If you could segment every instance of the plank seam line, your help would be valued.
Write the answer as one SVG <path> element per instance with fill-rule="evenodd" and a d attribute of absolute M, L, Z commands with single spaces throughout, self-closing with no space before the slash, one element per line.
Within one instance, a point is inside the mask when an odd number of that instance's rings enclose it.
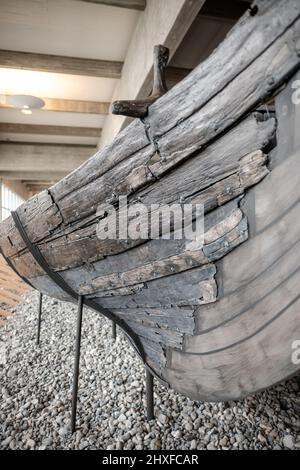
<path fill-rule="evenodd" d="M 78 295 L 57 272 L 52 271 L 48 263 L 38 248 L 29 238 L 16 211 L 12 211 L 11 214 L 14 221 L 15 225 L 32 256 L 53 281 L 56 284 L 66 293 L 76 300 L 78 299 Z M 122 329 L 128 338 L 134 349 L 145 365 L 151 372 L 155 376 L 160 380 L 162 380 L 146 362 L 144 349 L 139 337 L 128 325 L 128 324 L 118 317 L 108 309 L 102 307 L 92 300 L 83 297 L 83 301 L 87 306 L 113 321 Z"/>
<path fill-rule="evenodd" d="M 274 317 L 264 324 L 254 332 L 246 337 L 227 346 L 221 348 L 200 353 L 185 351 L 185 354 L 189 355 L 198 356 L 205 356 L 225 351 L 243 343 L 251 339 L 257 335 L 265 329 L 271 324 L 274 322 L 282 315 L 300 298 L 300 294 L 299 294 L 292 300 L 275 315 Z"/>
<path fill-rule="evenodd" d="M 280 34 L 269 43 L 267 47 L 266 47 L 244 67 L 236 74 L 222 87 L 215 92 L 211 97 L 206 100 L 197 108 L 193 109 L 192 113 L 179 120 L 163 134 L 159 134 L 156 136 L 158 139 L 165 135 L 175 128 L 179 125 L 183 123 L 193 115 L 200 111 L 204 107 L 213 99 L 219 94 L 226 89 L 226 87 L 240 75 L 243 73 L 256 61 L 276 42 L 283 36 L 285 35 L 287 31 L 291 29 L 296 22 L 300 19 L 300 13 Z M 144 119 L 147 120 L 147 115 Z M 186 77 L 183 81 L 187 79 Z"/>

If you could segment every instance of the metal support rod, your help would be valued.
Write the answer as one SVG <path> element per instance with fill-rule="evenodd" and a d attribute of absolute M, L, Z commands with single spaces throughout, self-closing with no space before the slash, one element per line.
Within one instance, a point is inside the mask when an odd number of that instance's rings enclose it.
<path fill-rule="evenodd" d="M 147 420 L 150 421 L 154 419 L 154 404 L 153 383 L 153 376 L 146 367 L 146 398 L 147 416 Z"/>
<path fill-rule="evenodd" d="M 39 345 L 40 343 L 40 336 L 41 326 L 42 308 L 42 304 L 43 294 L 41 293 L 39 293 L 39 298 L 38 315 L 37 333 L 37 335 L 36 344 Z"/>
<path fill-rule="evenodd" d="M 116 340 L 116 324 L 113 320 L 112 322 L 112 339 L 115 340 Z"/>
<path fill-rule="evenodd" d="M 73 380 L 72 403 L 71 427 L 71 432 L 73 433 L 75 432 L 76 422 L 77 402 L 78 390 L 79 368 L 80 358 L 81 334 L 82 324 L 83 302 L 83 296 L 78 296 L 78 305 L 77 324 L 76 337 L 75 350 L 74 371 Z"/>

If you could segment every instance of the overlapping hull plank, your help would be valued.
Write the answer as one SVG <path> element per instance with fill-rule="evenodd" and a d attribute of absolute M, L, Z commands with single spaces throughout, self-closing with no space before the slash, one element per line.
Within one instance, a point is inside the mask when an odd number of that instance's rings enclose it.
<path fill-rule="evenodd" d="M 300 112 L 292 100 L 292 84 L 300 75 L 300 3 L 295 0 L 257 1 L 258 10 L 246 13 L 215 52 L 185 79 L 150 107 L 147 118 L 136 121 L 118 135 L 116 140 L 54 186 L 23 204 L 17 212 L 31 242 L 35 244 L 48 264 L 76 293 L 108 310 L 139 338 L 140 353 L 155 374 L 178 391 L 195 399 L 220 400 L 238 399 L 285 379 L 300 368 L 292 360 L 293 342 L 300 339 L 299 256 L 300 139 L 296 130 L 300 120 Z M 152 239 L 100 240 L 97 235 L 97 224 L 112 204 L 118 212 L 118 196 L 127 196 L 130 208 L 138 205 L 200 203 L 204 206 L 204 241 L 201 247 L 191 247 L 186 239 L 178 240 Z M 64 300 L 74 300 L 48 276 L 27 247 L 11 217 L 0 224 L 0 247 L 21 276 L 27 278 L 40 291 Z M 261 105 L 273 97 L 275 101 L 275 113 Z M 157 209 L 151 208 L 151 217 L 157 216 Z"/>

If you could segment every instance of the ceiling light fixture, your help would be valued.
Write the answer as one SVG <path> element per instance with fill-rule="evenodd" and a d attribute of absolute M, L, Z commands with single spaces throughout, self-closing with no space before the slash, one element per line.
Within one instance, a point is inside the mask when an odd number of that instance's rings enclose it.
<path fill-rule="evenodd" d="M 44 100 L 40 98 L 30 95 L 10 95 L 7 100 L 9 104 L 10 104 L 15 107 L 21 109 L 22 114 L 32 114 L 32 110 L 34 109 L 38 109 L 42 108 L 45 104 Z"/>

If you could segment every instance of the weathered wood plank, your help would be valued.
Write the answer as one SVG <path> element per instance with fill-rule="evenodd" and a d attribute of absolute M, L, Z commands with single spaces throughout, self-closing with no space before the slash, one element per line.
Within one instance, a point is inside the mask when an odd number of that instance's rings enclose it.
<path fill-rule="evenodd" d="M 272 48 L 274 46 L 273 44 Z M 261 59 L 262 58 L 258 59 L 261 60 Z M 273 50 L 273 52 L 274 52 L 274 51 Z M 283 55 L 284 55 L 284 54 L 283 53 Z M 278 65 L 278 64 L 277 63 L 277 65 Z M 290 65 L 291 65 L 291 64 L 290 63 Z"/>
<path fill-rule="evenodd" d="M 142 337 L 141 338 L 141 342 L 142 344 L 148 359 L 150 367 L 151 367 L 155 370 L 156 370 L 158 369 L 158 373 L 162 372 L 166 365 L 166 359 L 165 348 L 163 348 L 161 344 L 157 343 L 154 342 L 146 338 Z"/>
<path fill-rule="evenodd" d="M 183 255 L 171 257 L 163 260 L 159 260 L 144 266 L 141 268 L 136 268 L 130 271 L 121 273 L 117 272 L 108 276 L 95 278 L 89 283 L 79 285 L 79 291 L 81 295 L 84 295 L 116 288 L 124 287 L 146 282 L 151 280 L 181 272 L 207 263 L 207 259 L 203 254 L 202 250 L 198 250 L 196 251 L 186 251 Z"/>
<path fill-rule="evenodd" d="M 130 157 L 144 148 L 151 145 L 150 144 L 143 125 L 140 121 L 135 121 L 127 128 L 124 131 L 120 132 L 111 145 L 100 150 L 89 160 L 82 165 L 73 173 L 57 183 L 51 188 L 51 192 L 57 203 L 68 195 L 94 181 L 105 173 L 121 163 L 124 160 Z"/>
<path fill-rule="evenodd" d="M 148 120 L 153 138 L 163 135 L 197 112 L 216 96 L 241 73 L 245 70 L 277 40 L 295 20 L 300 14 L 300 5 L 298 0 L 275 0 L 267 2 L 260 0 L 256 3 L 258 7 L 258 12 L 254 17 L 247 13 L 231 30 L 227 37 L 209 57 L 202 63 L 182 82 L 150 107 Z M 212 119 L 211 128 L 216 123 Z M 252 86 L 251 81 L 247 80 L 248 85 Z"/>
<path fill-rule="evenodd" d="M 211 227 L 204 237 L 208 246 L 194 250 L 187 249 L 180 254 L 166 258 L 160 259 L 136 268 L 123 272 L 119 270 L 106 276 L 100 276 L 92 278 L 87 282 L 80 284 L 78 289 L 81 295 L 85 295 L 110 289 L 131 286 L 135 284 L 143 283 L 166 276 L 168 276 L 200 266 L 208 263 L 208 258 L 204 255 L 204 251 L 209 253 L 210 257 L 212 251 L 216 252 L 223 248 L 225 255 L 233 239 L 239 238 L 240 229 L 236 230 L 230 239 L 228 234 L 232 234 L 233 229 L 239 226 L 242 216 L 242 212 L 237 208 L 228 218 L 218 223 L 215 227 Z M 243 224 L 242 228 L 247 232 L 247 225 Z M 212 248 L 210 246 L 218 240 L 218 244 Z M 241 239 L 246 240 L 245 235 Z"/>
<path fill-rule="evenodd" d="M 150 94 L 152 85 L 153 75 L 153 46 L 159 44 L 169 48 L 170 52 L 170 58 L 172 58 L 206 0 L 165 0 L 161 1 L 153 0 L 149 0 L 145 11 L 138 19 L 135 29 L 128 47 L 122 73 L 122 77 L 115 91 L 111 101 L 144 98 Z M 108 116 L 104 124 L 100 144 L 102 147 L 111 143 L 121 129 L 123 129 L 128 123 L 126 118 L 121 116 L 117 120 L 115 116 Z"/>
<path fill-rule="evenodd" d="M 197 112 L 163 136 L 156 140 L 161 158 L 161 162 L 156 163 L 155 174 L 162 175 L 172 167 L 187 158 L 221 133 L 230 128 L 234 122 L 263 100 L 291 74 L 300 63 L 300 58 L 294 45 L 300 38 L 300 19 L 253 63 L 224 88 L 220 93 Z M 267 71 L 265 65 L 269 63 Z"/>
<path fill-rule="evenodd" d="M 215 266 L 212 264 L 207 266 L 197 268 L 177 274 L 148 282 L 145 288 L 132 295 L 124 296 L 101 297 L 102 293 L 94 293 L 91 297 L 101 305 L 111 309 L 126 308 L 148 307 L 159 308 L 170 308 L 176 306 L 189 306 L 200 305 L 215 301 L 217 293 L 214 277 L 216 270 Z"/>
<path fill-rule="evenodd" d="M 213 99 L 210 105 L 215 114 L 209 119 L 208 115 L 202 109 L 200 117 L 196 112 L 194 121 L 177 126 L 181 137 L 181 141 L 180 145 L 174 144 L 174 148 L 178 154 L 183 141 L 185 155 L 181 152 L 180 159 L 185 158 L 187 154 L 191 153 L 204 144 L 203 140 L 199 135 L 204 137 L 207 142 L 211 137 L 215 138 L 230 122 L 230 125 L 244 112 L 253 104 L 261 99 L 263 95 L 268 94 L 272 88 L 278 86 L 282 78 L 279 74 L 279 72 L 288 74 L 295 66 L 298 61 L 297 55 L 294 49 L 294 45 L 295 37 L 288 32 L 266 51 L 267 57 L 261 56 L 254 64 L 250 66 L 250 72 L 248 69 L 243 72 L 247 79 L 245 81 L 242 75 L 237 77 L 230 85 L 230 87 L 236 86 L 238 93 L 231 94 L 229 89 L 223 89 L 224 85 L 222 80 L 222 91 L 219 96 L 224 96 L 224 102 L 218 98 L 218 106 L 215 106 Z M 274 68 L 274 84 L 268 87 L 264 87 L 264 67 L 266 62 L 270 62 Z M 290 24 L 298 11 L 294 1 L 293 3 L 292 14 L 285 11 L 281 20 L 285 26 L 285 21 Z M 221 119 L 221 126 L 216 133 L 214 129 L 211 135 L 211 129 L 206 129 L 207 123 L 212 122 L 216 125 L 216 119 Z M 249 79 L 248 72 L 253 74 L 253 79 L 251 83 L 251 95 L 249 99 L 255 100 L 251 103 L 245 98 L 250 94 Z M 290 50 L 286 47 L 286 54 L 277 54 L 283 47 L 286 42 L 290 44 Z M 174 154 L 168 148 L 166 159 L 171 158 L 174 163 Z M 195 149 L 191 147 L 186 139 L 195 139 Z M 236 97 L 231 104 L 225 103 L 226 99 L 230 101 L 230 96 Z M 160 172 L 167 169 L 166 164 L 161 165 Z M 166 137 L 167 141 L 171 141 L 173 136 L 171 134 Z M 263 45 L 263 50 L 267 49 L 268 40 Z M 275 63 L 273 58 L 276 57 L 282 62 Z M 243 110 L 240 109 L 240 102 L 244 102 L 244 106 Z M 174 99 L 172 91 L 168 94 L 171 99 Z M 246 91 L 242 89 L 242 85 L 248 87 Z M 163 151 L 161 142 L 159 146 L 161 152 Z M 193 135 L 193 128 L 197 130 L 195 135 Z M 294 32 L 297 31 L 297 24 L 294 28 Z M 270 12 L 269 10 L 266 16 L 269 18 Z M 276 30 L 276 39 L 278 36 L 278 30 Z M 272 74 L 271 68 L 267 73 Z M 283 11 L 282 1 L 280 7 Z M 233 69 L 230 66 L 231 74 Z M 230 112 L 232 113 L 229 117 Z"/>
<path fill-rule="evenodd" d="M 117 139 L 117 144 L 101 152 L 63 182 L 21 208 L 20 213 L 27 230 L 36 240 L 45 256 L 58 271 L 64 266 L 70 284 L 75 290 L 80 287 L 101 306 L 111 309 L 137 333 L 145 347 L 148 364 L 169 381 L 174 388 L 198 399 L 235 399 L 274 383 L 299 369 L 299 365 L 291 364 L 291 341 L 299 335 L 299 264 L 298 235 L 299 189 L 295 175 L 299 175 L 299 154 L 273 159 L 275 120 L 265 121 L 248 116 L 262 100 L 273 95 L 294 71 L 300 68 L 300 5 L 292 0 L 265 3 L 258 1 L 257 20 L 245 17 L 229 37 L 239 36 L 235 31 L 240 30 L 246 45 L 248 41 L 245 31 L 252 32 L 258 43 L 249 47 L 249 53 L 235 50 L 239 66 L 229 71 L 231 64 L 225 66 L 224 81 L 205 102 L 188 103 L 189 115 L 180 112 L 174 127 L 166 118 L 166 129 L 155 133 L 155 115 L 149 114 L 147 121 L 136 123 Z M 178 243 L 171 249 L 163 246 L 155 259 L 155 244 L 138 242 L 129 243 L 109 241 L 97 246 L 95 212 L 100 201 L 106 205 L 114 201 L 118 194 L 127 194 L 133 207 L 141 197 L 142 202 L 203 202 L 207 219 L 203 252 L 193 253 L 199 266 L 189 265 L 185 245 Z M 49 278 L 41 273 L 16 234 L 9 218 L 0 228 L 1 246 L 40 289 L 60 298 L 67 297 Z M 137 258 L 126 267 L 126 262 L 133 254 Z M 213 67 L 205 70 L 208 78 L 213 74 Z M 244 194 L 245 190 L 259 182 L 260 185 Z M 270 149 L 271 155 L 270 172 L 267 166 Z M 294 144 L 293 131 L 286 125 Z M 248 238 L 248 223 L 250 238 L 247 244 L 240 245 Z M 35 224 L 45 228 L 34 231 Z M 177 113 L 175 99 L 172 114 Z M 37 210 L 42 205 L 42 218 Z M 243 138 L 238 142 L 241 128 Z M 255 22 L 260 34 L 255 33 Z M 276 18 L 280 10 L 283 17 Z M 285 146 L 278 146 L 283 153 Z M 78 269 L 78 262 L 85 264 Z"/>
<path fill-rule="evenodd" d="M 18 208 L 18 214 L 23 225 L 31 241 L 35 243 L 51 233 L 53 229 L 61 224 L 63 220 L 60 213 L 47 189 L 29 200 Z M 6 256 L 11 256 L 24 249 L 25 245 L 20 235 L 13 222 L 12 217 L 8 217 L 0 226 L 1 248 Z"/>
<path fill-rule="evenodd" d="M 220 238 L 203 247 L 203 251 L 205 255 L 206 255 L 210 262 L 216 261 L 220 259 L 248 239 L 248 232 L 247 219 L 243 218 L 239 224 Z"/>
<path fill-rule="evenodd" d="M 175 330 L 185 334 L 193 335 L 195 332 L 195 328 L 194 309 L 183 308 L 161 309 L 150 308 L 146 309 L 138 308 L 140 309 L 112 309 L 113 312 L 120 317 L 132 322 L 142 323 L 146 326 L 164 328 Z"/>
<path fill-rule="evenodd" d="M 127 321 L 128 323 L 133 330 L 141 337 L 145 338 L 155 343 L 156 342 L 164 346 L 171 347 L 177 349 L 182 349 L 183 343 L 183 334 L 179 332 L 161 328 L 156 328 L 148 326 L 150 325 L 145 326 L 136 322 Z"/>
<path fill-rule="evenodd" d="M 243 157 L 259 149 L 263 149 L 273 139 L 276 127 L 274 118 L 264 122 L 257 122 L 255 116 L 251 116 L 244 121 L 203 151 L 157 182 L 139 192 L 138 196 L 143 203 L 148 204 L 157 202 L 159 197 L 165 202 L 170 203 L 179 199 L 187 200 L 202 190 L 207 190 L 211 186 L 224 179 L 231 176 L 238 171 L 240 167 L 247 164 Z M 155 170 L 152 164 L 151 171 L 155 174 Z M 160 171 L 158 166 L 156 170 L 158 175 Z"/>
<path fill-rule="evenodd" d="M 189 240 L 184 239 L 180 240 L 150 240 L 140 245 L 133 247 L 129 252 L 125 251 L 117 255 L 115 250 L 113 257 L 109 256 L 95 264 L 91 264 L 92 257 L 89 263 L 78 268 L 68 270 L 61 273 L 65 280 L 77 291 L 81 291 L 81 287 L 84 283 L 90 291 L 99 291 L 100 287 L 96 278 L 101 277 L 106 284 L 105 292 L 111 289 L 116 289 L 122 286 L 129 286 L 133 283 L 128 280 L 134 276 L 134 283 L 140 283 L 164 275 L 173 274 L 181 270 L 188 269 L 207 262 L 207 258 L 201 254 L 201 250 L 197 253 L 187 254 Z M 240 224 L 242 217 L 242 213 L 238 208 L 239 200 L 237 199 L 213 211 L 204 219 L 204 238 L 210 258 L 215 260 L 222 256 L 247 238 L 247 228 Z M 68 253 L 68 241 L 61 240 L 61 246 L 57 245 L 57 261 L 52 242 L 48 245 L 46 250 L 42 247 L 41 251 L 47 260 L 51 260 L 56 270 L 61 266 L 62 258 L 67 252 L 69 263 L 73 255 L 80 257 L 83 251 L 88 253 L 84 236 L 80 243 L 71 245 Z M 20 274 L 33 278 L 44 273 L 36 264 L 29 263 L 28 252 L 14 258 L 15 266 Z M 101 253 L 107 245 L 101 245 L 101 241 L 95 240 L 94 247 Z M 212 255 L 210 253 L 216 245 L 210 245 L 219 238 L 218 248 L 224 249 Z M 155 267 L 152 274 L 146 270 L 151 269 L 151 262 Z M 234 238 L 230 231 L 237 227 Z M 127 250 L 129 246 L 126 242 L 122 250 Z M 181 258 L 185 259 L 184 264 L 180 263 Z M 119 280 L 118 272 L 124 278 Z M 111 240 L 112 248 L 116 242 Z M 95 278 L 97 287 L 93 288 Z M 138 276 L 144 274 L 144 280 Z M 109 295 L 114 295 L 112 290 Z M 171 265 L 174 260 L 175 266 Z M 113 284 L 114 279 L 117 283 Z"/>
<path fill-rule="evenodd" d="M 46 244 L 41 245 L 41 250 L 45 256 L 54 267 L 54 269 L 65 269 L 83 263 L 83 253 L 85 253 L 85 261 L 92 262 L 110 255 L 116 254 L 140 244 L 143 243 L 143 240 L 129 240 L 127 243 L 119 240 L 98 240 L 95 226 L 88 226 L 88 228 L 58 239 Z M 221 196 L 224 202 L 239 194 L 243 193 L 245 187 L 241 186 L 239 177 L 237 177 L 236 192 L 232 191 L 233 186 L 232 179 L 228 182 L 224 180 L 222 183 L 222 190 L 225 183 L 224 193 L 224 197 L 221 192 L 216 192 L 220 189 L 219 185 L 216 189 L 217 191 L 213 192 L 213 187 L 190 202 L 204 203 L 208 202 L 207 206 L 212 209 L 217 205 L 221 203 Z M 261 168 L 260 177 L 264 177 L 266 173 L 265 168 Z M 251 178 L 249 178 L 248 184 L 251 185 Z M 22 262 L 20 257 L 19 261 L 21 266 Z M 32 277 L 36 274 L 33 270 Z M 231 191 L 228 192 L 228 187 L 230 187 Z"/>
<path fill-rule="evenodd" d="M 63 272 L 62 274 L 66 281 L 77 287 L 79 279 L 81 283 L 89 283 L 94 277 L 110 275 L 115 272 L 122 272 L 141 267 L 147 263 L 151 263 L 158 259 L 162 259 L 183 253 L 186 249 L 186 240 L 168 240 L 162 239 L 156 240 L 154 239 L 132 248 L 115 256 L 110 256 L 101 261 L 91 264 L 84 265 L 80 267 Z M 219 233 L 220 227 L 225 219 L 231 219 L 234 214 L 238 213 L 239 218 L 241 212 L 237 211 L 239 200 L 236 199 L 214 210 L 206 215 L 204 221 L 204 228 L 206 243 L 213 241 L 212 233 Z M 228 229 L 224 227 L 225 232 Z"/>
<path fill-rule="evenodd" d="M 157 202 L 170 202 L 195 192 L 195 187 L 200 190 L 202 185 L 207 186 L 223 178 L 228 174 L 232 174 L 238 165 L 238 161 L 242 156 L 265 146 L 275 133 L 275 120 L 271 119 L 265 122 L 257 122 L 256 117 L 251 116 L 210 147 L 197 155 L 188 163 L 174 172 L 165 180 L 160 182 L 155 179 L 161 172 L 161 163 L 151 163 L 156 154 L 154 146 L 149 146 L 141 152 L 122 161 L 118 167 L 114 167 L 95 180 L 64 197 L 64 199 L 57 200 L 56 184 L 51 190 L 65 221 L 70 222 L 79 218 L 78 207 L 79 201 L 81 206 L 80 218 L 87 216 L 97 210 L 97 206 L 106 202 L 113 202 L 120 195 L 130 195 L 135 193 L 146 204 Z M 185 182 L 184 186 L 177 184 L 182 178 Z M 147 189 L 138 191 L 146 185 Z M 180 193 L 178 195 L 178 185 Z"/>
<path fill-rule="evenodd" d="M 172 196 L 173 192 L 178 197 L 186 196 L 195 191 L 195 184 L 199 185 L 199 191 L 201 187 L 197 180 L 202 181 L 207 185 L 208 173 L 200 180 L 201 176 L 201 172 L 208 161 L 214 158 L 218 161 L 221 159 L 223 163 L 228 159 L 229 165 L 229 172 L 232 172 L 234 167 L 238 166 L 238 158 L 248 151 L 252 151 L 255 145 L 261 146 L 266 143 L 271 139 L 274 132 L 274 120 L 270 120 L 266 122 L 257 122 L 255 118 L 251 117 L 214 145 L 206 150 L 203 155 L 199 154 L 199 162 L 189 163 L 180 170 L 177 177 L 170 175 L 170 180 L 166 180 L 165 186 L 170 188 L 169 192 L 170 196 L 167 200 L 162 193 L 161 197 L 166 202 L 172 201 Z M 87 255 L 87 259 L 94 260 L 94 253 L 104 253 L 103 244 L 98 240 L 94 240 L 96 227 L 89 225 L 87 229 L 82 230 L 82 236 L 78 230 L 75 237 L 70 236 L 61 238 L 49 245 L 50 260 L 46 248 L 44 253 L 49 262 L 53 256 L 53 266 L 55 267 L 57 262 L 58 269 L 64 269 L 80 262 L 82 258 L 82 245 Z M 244 191 L 238 181 L 228 181 L 225 187 L 225 194 L 223 198 L 218 193 L 222 190 L 218 185 L 215 192 L 210 188 L 206 189 L 203 194 L 199 196 L 199 202 L 203 202 L 210 210 L 219 203 L 229 199 Z M 5 228 L 5 231 L 9 231 L 11 240 L 13 244 L 9 243 L 5 245 L 6 255 L 11 255 L 23 246 L 23 242 L 19 240 L 18 234 L 14 234 L 13 224 L 10 229 Z M 58 221 L 53 223 L 47 212 L 45 218 L 51 232 L 61 225 L 62 217 L 59 213 L 57 206 L 49 207 L 49 210 L 56 214 Z M 35 227 L 42 227 L 39 212 L 36 212 L 36 220 L 32 219 L 32 230 L 30 234 L 32 241 L 37 241 L 46 235 L 44 233 L 38 234 Z M 150 191 L 149 199 L 147 194 L 141 199 L 146 203 L 159 200 L 158 196 L 159 190 L 163 191 L 163 185 L 158 182 L 158 189 Z M 187 190 L 183 193 L 178 191 L 178 179 L 184 177 Z M 81 194 L 81 197 L 88 201 L 91 208 L 91 203 L 89 193 Z M 93 194 L 99 194 L 96 181 L 93 190 Z M 238 144 L 232 145 L 231 142 L 239 143 L 238 136 L 242 139 L 240 149 Z M 110 194 L 112 191 L 108 183 L 107 190 L 104 194 Z M 216 171 L 217 178 L 222 178 L 221 172 Z M 74 211 L 77 212 L 78 202 L 75 205 L 73 202 Z M 194 180 L 195 170 L 196 166 L 198 179 Z M 59 250 L 57 258 L 55 255 L 55 246 Z M 116 252 L 122 251 L 117 243 Z M 236 164 L 230 161 L 234 156 L 236 160 Z M 61 252 L 62 243 L 65 245 L 63 253 Z M 220 184 L 224 186 L 225 179 L 222 179 Z M 7 219 L 6 225 L 11 224 L 11 220 Z M 212 162 L 212 171 L 216 168 Z M 116 143 L 118 149 L 121 144 L 122 138 L 118 146 Z M 17 242 L 14 241 L 14 235 L 17 239 Z M 42 193 L 45 198 L 47 193 Z M 148 154 L 148 149 L 146 152 L 146 159 Z M 63 260 L 69 260 L 68 264 Z M 88 178 L 92 178 L 91 173 Z M 157 186 L 153 184 L 153 189 Z M 51 199 L 48 194 L 47 199 Z M 120 176 L 123 173 L 121 169 Z M 108 246 L 108 254 L 110 250 Z M 228 187 L 230 190 L 228 194 Z M 67 215 L 63 213 L 64 217 Z"/>
<path fill-rule="evenodd" d="M 207 211 L 243 193 L 244 189 L 255 183 L 267 174 L 265 156 L 260 152 L 252 154 L 248 157 L 242 157 L 257 146 L 262 146 L 272 139 L 275 128 L 275 123 L 273 119 L 265 122 L 258 122 L 254 117 L 250 117 L 230 133 L 198 157 L 194 161 L 188 162 L 167 178 L 165 184 L 158 181 L 151 189 L 141 194 L 141 201 L 149 205 L 156 202 L 162 203 L 179 202 L 181 197 L 185 197 L 188 202 L 202 203 Z M 52 267 L 57 270 L 70 268 L 83 263 L 83 253 L 85 253 L 85 261 L 93 262 L 100 258 L 110 254 L 119 253 L 139 243 L 132 241 L 130 245 L 110 240 L 105 241 L 99 240 L 96 235 L 96 224 L 89 223 L 86 228 L 79 230 L 77 226 L 73 226 L 74 234 L 72 232 L 60 237 L 54 236 L 52 231 L 50 239 L 44 241 L 40 248 Z M 227 179 L 223 177 L 220 160 L 228 165 L 227 170 L 222 170 L 229 175 Z M 181 179 L 185 181 L 185 185 L 178 191 L 178 183 Z M 91 203 L 89 195 L 85 193 L 84 198 Z M 74 211 L 78 211 L 78 205 L 73 203 Z M 218 180 L 215 184 L 207 187 L 208 183 Z M 19 267 L 23 273 L 22 262 L 20 258 Z M 42 273 L 33 271 L 32 277 Z M 188 196 L 194 194 L 192 201 L 189 201 Z M 94 193 L 98 194 L 96 187 L 95 183 Z M 110 186 L 108 182 L 107 186 L 109 194 Z M 165 191 L 164 187 L 168 187 L 170 191 Z"/>
<path fill-rule="evenodd" d="M 145 185 L 145 181 L 150 182 L 151 179 L 154 180 L 153 176 L 148 177 L 147 163 L 155 151 L 154 146 L 147 146 L 138 153 L 128 157 L 122 164 L 114 167 L 108 171 L 102 176 L 79 189 L 76 193 L 72 192 L 63 199 L 57 202 L 63 218 L 66 224 L 81 219 L 94 213 L 96 217 L 97 208 L 101 204 L 106 204 L 114 203 L 120 191 L 115 190 L 115 186 L 122 184 L 123 180 L 127 177 L 126 184 L 129 193 L 135 191 L 140 187 Z M 90 204 L 81 204 L 81 210 L 79 214 L 78 210 L 78 205 L 79 201 L 87 201 L 87 197 Z M 50 188 L 52 195 L 54 189 Z"/>

